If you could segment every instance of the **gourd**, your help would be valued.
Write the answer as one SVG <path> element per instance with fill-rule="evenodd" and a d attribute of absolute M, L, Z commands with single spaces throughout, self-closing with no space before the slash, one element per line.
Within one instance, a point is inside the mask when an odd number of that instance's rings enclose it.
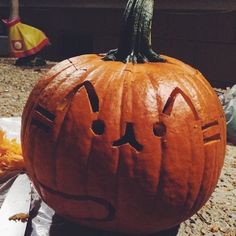
<path fill-rule="evenodd" d="M 155 53 L 151 46 L 151 25 L 153 14 L 154 0 L 129 0 L 123 18 L 123 24 L 118 49 L 111 51 L 105 55 L 82 55 L 62 61 L 51 69 L 38 83 L 31 92 L 22 116 L 22 146 L 26 169 L 42 199 L 60 215 L 68 219 L 93 228 L 132 234 L 148 234 L 170 228 L 189 218 L 203 206 L 212 194 L 217 183 L 224 160 L 226 143 L 226 131 L 224 114 L 218 98 L 211 86 L 199 71 L 176 59 Z"/>

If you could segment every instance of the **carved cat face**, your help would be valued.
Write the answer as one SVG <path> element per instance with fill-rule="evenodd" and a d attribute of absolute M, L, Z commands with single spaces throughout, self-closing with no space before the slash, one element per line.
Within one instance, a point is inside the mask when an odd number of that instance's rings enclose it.
<path fill-rule="evenodd" d="M 152 232 L 166 228 L 184 219 L 201 207 L 208 198 L 217 181 L 223 161 L 225 140 L 224 116 L 217 97 L 211 89 L 195 71 L 171 59 L 160 67 L 154 63 L 135 66 L 112 62 L 102 63 L 99 56 L 85 56 L 74 60 L 72 66 L 70 61 L 60 64 L 50 72 L 48 76 L 37 85 L 26 106 L 23 118 L 22 144 L 28 172 L 42 197 L 56 212 L 72 220 L 93 227 L 115 231 L 118 225 L 125 232 Z M 143 221 L 142 225 L 136 224 Z"/>

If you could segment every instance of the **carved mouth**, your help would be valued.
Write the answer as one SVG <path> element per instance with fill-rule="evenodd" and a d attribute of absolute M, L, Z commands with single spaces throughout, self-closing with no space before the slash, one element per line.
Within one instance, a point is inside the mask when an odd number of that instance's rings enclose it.
<path fill-rule="evenodd" d="M 43 190 L 43 192 L 47 192 L 58 197 L 58 196 L 68 200 L 72 200 L 80 202 L 88 203 L 89 202 L 95 204 L 97 204 L 102 207 L 107 211 L 107 215 L 106 216 L 101 218 L 89 217 L 81 217 L 80 220 L 87 221 L 94 221 L 99 222 L 112 221 L 115 217 L 116 211 L 112 204 L 106 200 L 105 199 L 94 196 L 88 195 L 74 195 L 66 193 L 65 193 L 55 190 L 52 189 L 39 182 L 38 182 L 40 186 Z"/>

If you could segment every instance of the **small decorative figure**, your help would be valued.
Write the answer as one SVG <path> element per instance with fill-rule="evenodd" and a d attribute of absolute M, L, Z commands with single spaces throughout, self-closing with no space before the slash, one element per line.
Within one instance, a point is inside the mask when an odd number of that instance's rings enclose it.
<path fill-rule="evenodd" d="M 42 66 L 46 65 L 45 60 L 37 56 L 38 52 L 42 50 L 46 46 L 50 44 L 49 40 L 45 34 L 40 30 L 31 26 L 22 23 L 19 14 L 19 0 L 11 0 L 11 6 L 9 19 L 4 19 L 3 21 L 9 29 L 9 35 L 10 47 L 12 56 L 17 58 L 15 65 L 20 66 Z"/>

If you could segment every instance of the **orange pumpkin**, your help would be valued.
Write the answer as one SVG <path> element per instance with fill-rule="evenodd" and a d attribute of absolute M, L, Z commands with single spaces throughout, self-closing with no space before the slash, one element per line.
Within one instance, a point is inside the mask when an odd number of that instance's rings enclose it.
<path fill-rule="evenodd" d="M 130 0 L 125 11 L 122 35 L 118 49 L 111 51 L 106 55 L 83 55 L 66 60 L 54 66 L 34 88 L 24 109 L 22 120 L 22 145 L 27 171 L 43 200 L 59 214 L 71 220 L 90 227 L 133 234 L 137 233 L 145 235 L 172 227 L 187 219 L 199 210 L 209 198 L 215 188 L 224 160 L 226 141 L 226 131 L 224 114 L 216 94 L 200 72 L 178 60 L 165 56 L 159 56 L 150 47 L 150 28 L 153 10 L 153 0 Z M 137 27 L 137 21 L 141 24 Z"/>

